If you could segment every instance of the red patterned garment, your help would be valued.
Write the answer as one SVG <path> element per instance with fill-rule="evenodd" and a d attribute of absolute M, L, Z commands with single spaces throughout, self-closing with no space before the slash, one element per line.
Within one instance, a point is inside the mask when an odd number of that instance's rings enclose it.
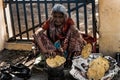
<path fill-rule="evenodd" d="M 64 26 L 56 27 L 54 25 L 54 20 L 53 22 L 52 18 L 51 18 L 49 19 L 45 22 L 44 23 L 42 26 L 43 31 L 44 30 L 43 32 L 39 30 L 37 32 L 34 36 L 35 41 L 38 45 L 40 49 L 41 47 L 41 42 L 43 46 L 46 50 L 55 51 L 56 51 L 56 47 L 54 45 L 55 42 L 59 40 L 60 42 L 61 48 L 64 50 L 62 51 L 67 51 L 68 55 L 75 52 L 79 52 L 79 55 L 85 43 L 84 44 L 84 40 L 81 35 L 79 31 L 74 25 L 74 23 L 72 19 L 70 18 L 66 19 L 63 25 Z"/>

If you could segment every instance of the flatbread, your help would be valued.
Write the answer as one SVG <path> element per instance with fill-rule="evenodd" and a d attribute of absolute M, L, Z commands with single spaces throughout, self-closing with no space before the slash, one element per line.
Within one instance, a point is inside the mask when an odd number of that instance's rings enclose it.
<path fill-rule="evenodd" d="M 47 58 L 46 61 L 47 65 L 53 68 L 57 67 L 65 63 L 66 59 L 64 57 L 57 55 L 56 56 L 51 58 Z"/>
<path fill-rule="evenodd" d="M 55 62 L 53 58 L 49 58 L 45 60 L 47 61 L 46 62 L 48 65 L 49 66 L 53 68 L 53 67 L 57 67 L 58 64 Z"/>
<path fill-rule="evenodd" d="M 92 51 L 92 45 L 89 43 L 85 45 L 82 50 L 81 54 L 82 58 L 88 58 L 90 54 Z"/>
<path fill-rule="evenodd" d="M 92 61 L 89 65 L 89 67 L 87 73 L 88 79 L 99 80 L 105 75 L 105 73 L 109 68 L 109 64 L 108 60 L 100 56 L 100 57 L 97 58 Z"/>
<path fill-rule="evenodd" d="M 100 65 L 105 68 L 105 70 L 106 72 L 109 68 L 109 61 L 106 59 L 100 56 L 99 57 L 93 60 L 89 65 L 90 67 L 94 65 L 97 65 L 95 66 Z"/>

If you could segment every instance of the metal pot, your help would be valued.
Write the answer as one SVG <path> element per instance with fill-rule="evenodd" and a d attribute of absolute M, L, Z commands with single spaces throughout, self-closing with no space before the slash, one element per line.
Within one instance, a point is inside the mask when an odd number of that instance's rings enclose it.
<path fill-rule="evenodd" d="M 63 72 L 64 68 L 64 64 L 61 65 L 57 67 L 53 68 L 52 68 L 47 65 L 47 70 L 48 76 L 53 77 L 63 77 L 64 75 L 64 70 Z"/>

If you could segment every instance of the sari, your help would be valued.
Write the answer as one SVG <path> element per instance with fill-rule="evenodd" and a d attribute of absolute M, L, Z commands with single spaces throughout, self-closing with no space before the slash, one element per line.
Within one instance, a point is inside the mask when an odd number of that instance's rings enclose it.
<path fill-rule="evenodd" d="M 52 18 L 51 18 L 44 22 L 43 26 L 42 24 L 42 29 L 45 31 L 41 32 L 39 29 L 36 34 L 33 35 L 34 39 L 41 51 L 42 51 L 42 46 L 44 49 L 47 50 L 51 51 L 55 51 L 59 54 L 63 54 L 66 57 L 72 56 L 70 55 L 73 54 L 76 52 L 80 55 L 82 49 L 85 44 L 84 40 L 81 35 L 81 34 L 77 28 L 75 26 L 74 28 L 74 23 L 72 19 L 71 18 L 67 18 L 64 23 L 63 26 L 59 27 L 55 27 L 54 24 L 54 20 L 53 22 Z M 62 48 L 62 51 L 59 50 Z M 41 43 L 42 45 L 41 47 Z"/>

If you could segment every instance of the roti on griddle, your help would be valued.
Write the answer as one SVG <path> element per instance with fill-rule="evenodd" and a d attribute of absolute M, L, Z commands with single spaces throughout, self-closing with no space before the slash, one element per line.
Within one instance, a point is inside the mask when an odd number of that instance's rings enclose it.
<path fill-rule="evenodd" d="M 46 59 L 46 62 L 48 66 L 54 68 L 59 66 L 65 63 L 66 59 L 64 57 L 57 55 L 56 56 L 51 58 L 51 57 Z"/>

